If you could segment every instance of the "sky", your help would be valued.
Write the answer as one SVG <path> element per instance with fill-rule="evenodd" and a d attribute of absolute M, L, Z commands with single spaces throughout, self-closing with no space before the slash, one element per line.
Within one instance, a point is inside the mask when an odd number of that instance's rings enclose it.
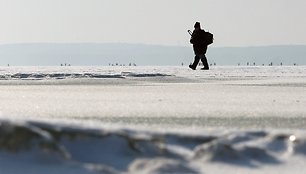
<path fill-rule="evenodd" d="M 55 43 L 78 43 L 83 42 L 106 43 L 139 43 L 163 45 L 188 46 L 190 37 L 187 32 L 188 29 L 193 29 L 193 25 L 197 21 L 201 22 L 202 28 L 209 31 L 214 34 L 215 41 L 213 45 L 217 47 L 230 46 L 252 46 L 275 45 L 306 44 L 306 24 L 305 20 L 306 14 L 306 0 L 0 0 L 0 44 L 23 43 Z"/>

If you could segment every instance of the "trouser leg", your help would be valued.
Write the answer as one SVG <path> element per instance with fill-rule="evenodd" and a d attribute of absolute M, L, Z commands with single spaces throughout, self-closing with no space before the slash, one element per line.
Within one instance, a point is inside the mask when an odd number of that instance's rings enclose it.
<path fill-rule="evenodd" d="M 205 69 L 209 69 L 209 67 L 206 56 L 204 55 L 206 54 L 202 55 L 201 56 L 201 60 L 203 64 Z"/>
<path fill-rule="evenodd" d="M 192 67 L 196 68 L 200 60 L 200 56 L 198 55 L 196 55 L 194 59 L 194 61 L 192 65 Z"/>

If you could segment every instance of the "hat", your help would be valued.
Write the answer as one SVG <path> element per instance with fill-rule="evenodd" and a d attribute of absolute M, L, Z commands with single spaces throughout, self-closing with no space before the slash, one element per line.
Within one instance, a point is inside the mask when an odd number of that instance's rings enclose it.
<path fill-rule="evenodd" d="M 200 28 L 200 22 L 196 22 L 194 26 L 194 28 Z"/>

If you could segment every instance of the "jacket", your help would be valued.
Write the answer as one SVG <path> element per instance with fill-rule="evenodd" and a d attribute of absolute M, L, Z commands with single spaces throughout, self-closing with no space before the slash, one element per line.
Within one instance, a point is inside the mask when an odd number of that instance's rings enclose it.
<path fill-rule="evenodd" d="M 194 30 L 192 34 L 192 36 L 190 40 L 190 43 L 193 44 L 193 48 L 195 55 L 204 54 L 206 54 L 207 48 L 207 44 L 205 42 L 205 31 L 201 29 L 202 30 Z"/>

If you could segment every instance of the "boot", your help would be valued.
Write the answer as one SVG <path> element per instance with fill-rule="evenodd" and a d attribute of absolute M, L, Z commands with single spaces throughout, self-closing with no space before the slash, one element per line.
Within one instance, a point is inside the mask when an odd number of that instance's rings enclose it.
<path fill-rule="evenodd" d="M 202 70 L 209 70 L 209 67 L 204 67 L 202 68 L 200 69 Z"/>
<path fill-rule="evenodd" d="M 196 68 L 191 65 L 189 65 L 189 68 L 193 69 L 191 70 L 196 70 Z"/>

